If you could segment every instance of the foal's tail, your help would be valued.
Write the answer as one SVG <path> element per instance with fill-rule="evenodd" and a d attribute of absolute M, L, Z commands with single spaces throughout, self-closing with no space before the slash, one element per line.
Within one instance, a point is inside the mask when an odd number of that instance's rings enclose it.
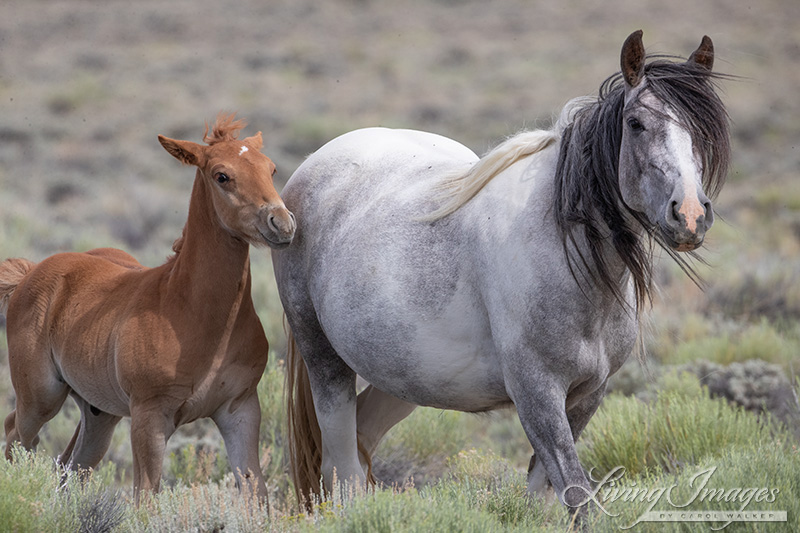
<path fill-rule="evenodd" d="M 285 391 L 287 404 L 288 442 L 291 475 L 298 501 L 302 505 L 309 511 L 313 510 L 314 501 L 321 501 L 322 479 L 322 443 L 321 432 L 316 414 L 306 365 L 298 349 L 290 328 L 287 327 L 287 337 L 286 384 Z M 375 485 L 376 481 L 373 475 L 371 455 L 357 434 L 357 443 L 359 455 L 367 465 L 366 477 L 368 485 Z"/>
<path fill-rule="evenodd" d="M 16 288 L 27 274 L 35 267 L 35 263 L 26 259 L 18 258 L 4 260 L 0 265 L 0 314 L 5 316 L 7 312 L 9 301 Z"/>

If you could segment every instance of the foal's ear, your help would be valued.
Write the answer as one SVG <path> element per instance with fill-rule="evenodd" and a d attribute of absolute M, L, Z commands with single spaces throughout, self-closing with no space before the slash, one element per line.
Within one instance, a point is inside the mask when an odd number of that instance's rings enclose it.
<path fill-rule="evenodd" d="M 628 36 L 623 45 L 621 53 L 621 72 L 626 82 L 631 88 L 635 87 L 640 83 L 644 73 L 645 57 L 645 50 L 642 40 L 643 30 L 637 30 Z"/>
<path fill-rule="evenodd" d="M 693 63 L 703 67 L 710 71 L 712 70 L 714 61 L 714 49 L 712 41 L 706 34 L 702 39 L 700 46 L 692 53 L 687 62 L 688 63 Z"/>
<path fill-rule="evenodd" d="M 250 137 L 244 139 L 243 142 L 249 144 L 256 150 L 260 150 L 263 146 L 262 132 L 260 131 L 254 135 Z"/>
<path fill-rule="evenodd" d="M 195 166 L 201 166 L 204 160 L 204 147 L 196 143 L 189 141 L 174 140 L 161 135 L 158 138 L 161 145 L 172 155 L 184 164 Z"/>

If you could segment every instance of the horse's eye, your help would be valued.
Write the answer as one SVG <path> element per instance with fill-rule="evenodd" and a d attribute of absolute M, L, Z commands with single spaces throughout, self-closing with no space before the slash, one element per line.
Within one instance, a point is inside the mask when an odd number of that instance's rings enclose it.
<path fill-rule="evenodd" d="M 224 184 L 230 181 L 230 180 L 229 176 L 224 173 L 220 172 L 219 172 L 215 174 L 215 180 L 220 184 Z"/>
<path fill-rule="evenodd" d="M 630 117 L 627 121 L 628 126 L 635 132 L 640 132 L 645 130 L 644 126 L 638 119 L 634 117 Z"/>

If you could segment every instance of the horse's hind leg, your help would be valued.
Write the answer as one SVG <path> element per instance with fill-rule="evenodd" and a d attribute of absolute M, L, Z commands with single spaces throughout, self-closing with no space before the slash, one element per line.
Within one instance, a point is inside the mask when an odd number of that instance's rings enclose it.
<path fill-rule="evenodd" d="M 17 442 L 30 451 L 35 448 L 39 441 L 38 434 L 43 425 L 55 416 L 61 408 L 70 389 L 60 377 L 50 359 L 49 350 L 37 345 L 29 346 L 29 336 L 27 330 L 20 336 L 18 328 L 9 328 L 9 365 L 12 382 L 16 396 L 16 408 L 5 418 L 6 446 L 5 456 L 10 460 L 12 445 Z"/>
<path fill-rule="evenodd" d="M 59 457 L 58 463 L 73 470 L 94 468 L 104 456 L 110 445 L 114 430 L 121 418 L 98 410 L 90 405 L 83 399 L 72 393 L 73 397 L 80 408 L 81 420 L 71 441 Z"/>
<path fill-rule="evenodd" d="M 366 482 L 366 475 L 360 464 L 357 446 L 356 427 L 356 374 L 338 355 L 321 332 L 312 332 L 304 334 L 299 328 L 294 328 L 294 335 L 300 352 L 305 360 L 322 442 L 322 462 L 321 469 L 323 481 L 326 490 L 332 490 L 334 477 L 343 482 L 364 486 Z"/>
<path fill-rule="evenodd" d="M 229 462 L 234 473 L 238 487 L 246 494 L 256 494 L 258 498 L 266 502 L 267 492 L 265 481 L 261 470 L 259 458 L 259 430 L 261 415 L 259 400 L 254 390 L 235 410 L 229 412 L 229 404 L 226 404 L 212 417 L 222 435 L 229 458 Z"/>
<path fill-rule="evenodd" d="M 366 471 L 370 470 L 371 458 L 380 442 L 387 432 L 395 425 L 411 414 L 416 406 L 369 385 L 357 397 L 357 430 L 360 447 L 360 457 L 362 468 Z M 365 458 L 363 453 L 368 454 Z"/>

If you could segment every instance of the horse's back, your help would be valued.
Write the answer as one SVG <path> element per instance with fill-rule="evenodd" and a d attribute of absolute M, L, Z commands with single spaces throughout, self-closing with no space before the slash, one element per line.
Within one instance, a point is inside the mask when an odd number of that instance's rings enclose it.
<path fill-rule="evenodd" d="M 364 202 L 369 202 L 385 194 L 399 195 L 407 197 L 426 194 L 434 180 L 451 170 L 465 169 L 479 158 L 470 149 L 453 140 L 436 134 L 412 130 L 381 128 L 366 128 L 346 133 L 330 141 L 310 156 L 295 172 L 284 189 L 283 195 L 300 208 L 316 201 L 330 207 L 332 202 L 346 204 L 354 209 L 365 206 Z M 314 216 L 321 213 L 315 210 Z"/>
<path fill-rule="evenodd" d="M 364 161 L 400 158 L 407 154 L 419 155 L 439 159 L 450 158 L 454 160 L 474 161 L 478 159 L 477 155 L 461 143 L 438 134 L 416 130 L 375 127 L 355 130 L 344 134 L 328 142 L 309 157 L 307 161 L 330 157 L 356 159 Z"/>

